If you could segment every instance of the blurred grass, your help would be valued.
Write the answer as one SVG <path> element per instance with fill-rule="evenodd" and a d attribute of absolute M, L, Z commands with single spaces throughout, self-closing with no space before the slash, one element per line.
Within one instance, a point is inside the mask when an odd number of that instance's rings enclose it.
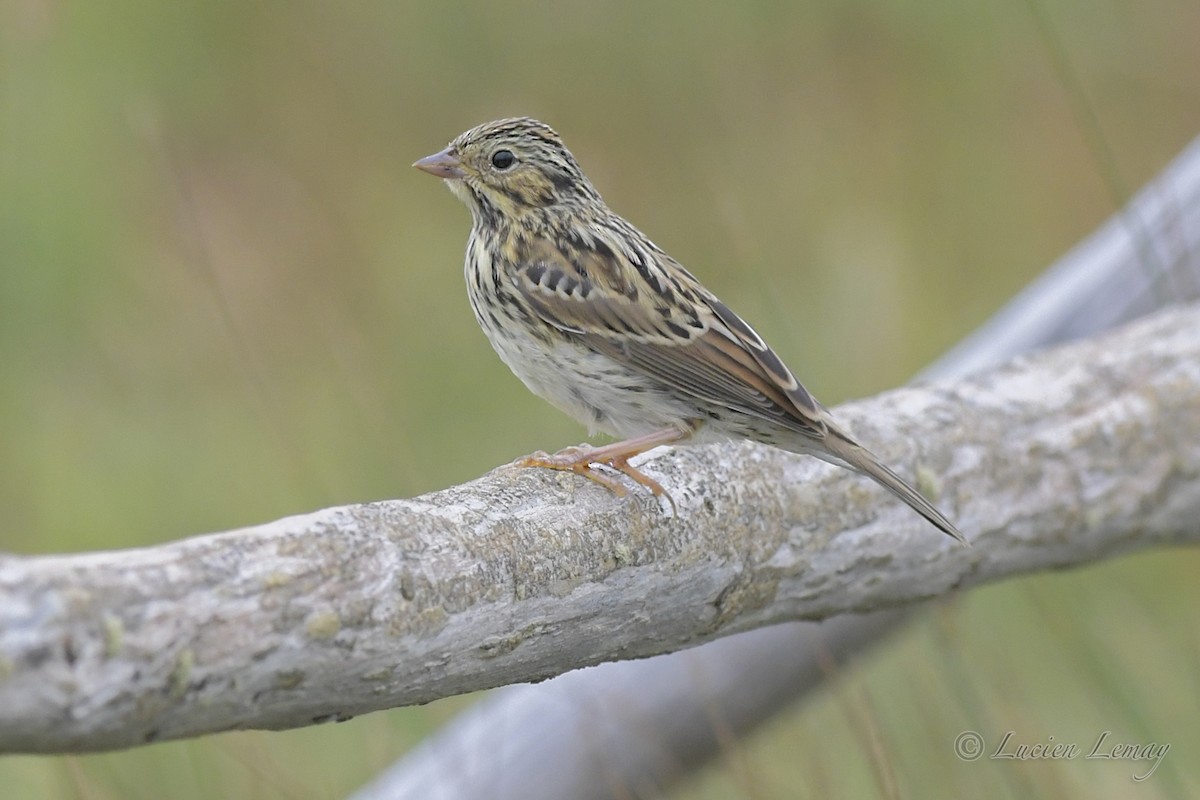
<path fill-rule="evenodd" d="M 927 0 L 911 3 L 504 3 L 461 12 L 436 3 L 128 2 L 109 4 L 0 0 L 0 509 L 0 549 L 32 553 L 143 545 L 256 522 L 333 503 L 411 495 L 468 479 L 523 452 L 580 441 L 581 430 L 525 391 L 494 356 L 469 314 L 460 269 L 469 216 L 445 190 L 407 166 L 466 127 L 491 118 L 528 112 L 557 126 L 605 196 L 755 324 L 827 403 L 896 385 L 963 335 L 1111 212 L 1115 204 L 1068 96 L 1024 5 Z M 1197 708 L 1196 554 L 1189 552 L 1143 556 L 1077 573 L 1042 577 L 976 592 L 846 677 L 880 735 L 901 796 L 1128 796 L 1129 764 L 958 762 L 951 747 L 959 730 L 996 727 L 1083 741 L 1106 729 L 1175 748 L 1138 796 L 1197 795 Z M 105 756 L 0 759 L 4 797 L 332 797 L 348 792 L 464 704 L 460 700 L 296 732 L 230 734 Z M 1200 131 L 1200 8 L 1191 4 L 1048 1 L 1039 5 L 1060 34 L 1126 186 L 1141 185 Z M 751 771 L 716 768 L 681 797 L 886 796 L 845 705 L 824 694 L 746 745 Z"/>

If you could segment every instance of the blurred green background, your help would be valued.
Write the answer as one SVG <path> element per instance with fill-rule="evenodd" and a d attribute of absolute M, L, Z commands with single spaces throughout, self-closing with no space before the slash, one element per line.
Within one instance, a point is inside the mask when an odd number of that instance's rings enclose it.
<path fill-rule="evenodd" d="M 522 453 L 580 441 L 583 432 L 511 378 L 473 322 L 460 272 L 469 214 L 440 184 L 408 167 L 467 127 L 494 117 L 531 113 L 557 127 L 605 197 L 756 325 L 827 404 L 895 386 L 955 342 L 1115 209 L 1108 168 L 1136 189 L 1200 132 L 1200 6 L 1193 3 L 1033 0 L 1078 75 L 1082 94 L 1056 71 L 1029 4 L 948 0 L 712 3 L 520 2 L 457 9 L 439 2 L 68 2 L 0 0 L 0 550 L 33 553 L 148 545 L 340 503 L 411 495 L 469 479 Z M 1150 554 L 977 591 L 928 619 L 675 794 L 679 797 L 1200 797 L 1200 645 L 1195 552 Z M 470 701 L 459 699 L 295 732 L 235 733 L 99 756 L 0 758 L 3 798 L 325 798 L 349 792 Z M 1138 765 L 1097 762 L 959 762 L 953 738 L 969 728 L 990 739 L 1012 728 L 1026 741 L 1091 741 L 1105 729 L 1124 741 L 1171 743 L 1172 750 L 1148 782 L 1131 782 Z M 1095 112 L 1111 161 L 1089 149 L 1082 100 Z"/>

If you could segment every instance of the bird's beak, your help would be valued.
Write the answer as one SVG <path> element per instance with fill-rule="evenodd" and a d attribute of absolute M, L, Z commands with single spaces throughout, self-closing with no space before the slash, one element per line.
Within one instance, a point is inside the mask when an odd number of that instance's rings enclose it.
<path fill-rule="evenodd" d="M 460 179 L 466 176 L 462 163 L 451 153 L 451 148 L 447 148 L 435 154 L 423 158 L 415 162 L 412 166 L 431 175 L 445 179 Z"/>

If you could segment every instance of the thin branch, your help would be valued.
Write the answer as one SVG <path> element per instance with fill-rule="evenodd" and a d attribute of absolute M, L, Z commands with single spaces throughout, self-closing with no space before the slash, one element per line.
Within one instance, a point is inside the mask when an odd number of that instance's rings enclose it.
<path fill-rule="evenodd" d="M 859 477 L 809 459 L 746 443 L 658 452 L 644 467 L 674 492 L 678 517 L 644 494 L 621 500 L 575 476 L 511 469 L 419 498 L 329 509 L 252 528 L 138 550 L 0 560 L 0 751 L 47 752 L 107 749 L 234 728 L 289 728 L 551 675 L 603 661 L 659 654 L 771 623 L 900 606 L 1010 575 L 1076 564 L 1144 547 L 1200 540 L 1200 418 L 1193 401 L 1200 389 L 1200 307 L 1170 311 L 1109 337 L 1038 355 L 958 383 L 899 390 L 841 408 L 835 413 L 903 471 L 919 475 L 975 543 L 960 548 Z"/>

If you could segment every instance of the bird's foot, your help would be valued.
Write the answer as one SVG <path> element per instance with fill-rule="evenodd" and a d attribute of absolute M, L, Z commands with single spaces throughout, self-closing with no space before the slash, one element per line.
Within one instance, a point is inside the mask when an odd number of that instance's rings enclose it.
<path fill-rule="evenodd" d="M 592 461 L 590 457 L 595 448 L 581 445 L 565 448 L 554 454 L 539 451 L 514 461 L 513 465 L 519 467 L 537 467 L 563 471 L 569 471 L 587 478 L 607 488 L 620 498 L 628 494 L 627 489 L 613 479 L 598 472 L 591 467 L 595 463 L 602 463 Z"/>
<path fill-rule="evenodd" d="M 677 516 L 677 508 L 673 499 L 660 483 L 628 463 L 629 459 L 654 447 L 684 438 L 680 431 L 671 429 L 649 435 L 596 448 L 586 444 L 566 448 L 552 455 L 544 452 L 537 452 L 513 462 L 516 467 L 538 467 L 573 472 L 606 487 L 620 498 L 629 493 L 620 483 L 594 469 L 597 464 L 607 466 L 624 474 L 638 484 L 648 489 L 656 497 L 665 498 Z"/>

